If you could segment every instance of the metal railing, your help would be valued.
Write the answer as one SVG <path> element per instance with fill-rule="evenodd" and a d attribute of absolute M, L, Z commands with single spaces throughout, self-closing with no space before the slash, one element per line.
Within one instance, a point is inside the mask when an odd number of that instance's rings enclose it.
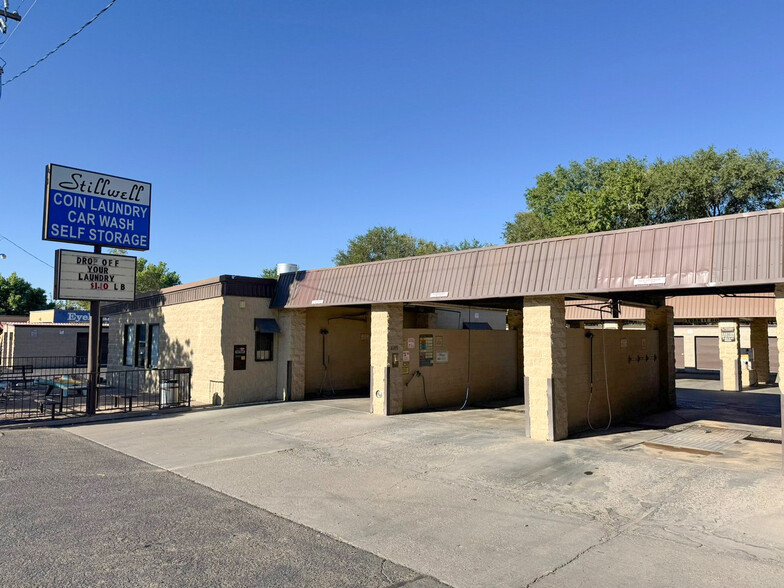
<path fill-rule="evenodd" d="M 89 375 L 85 368 L 74 363 L 62 362 L 62 368 L 51 367 L 57 362 L 49 361 L 25 362 L 17 358 L 13 365 L 0 365 L 0 424 L 24 420 L 46 418 L 53 419 L 85 415 Z M 100 369 L 96 412 L 115 412 L 142 409 L 191 406 L 191 369 L 186 367 L 116 370 Z"/>
<path fill-rule="evenodd" d="M 36 378 L 44 378 L 48 376 L 54 376 L 79 373 L 86 371 L 86 357 L 76 356 L 57 356 L 55 357 L 17 357 L 4 361 L 0 361 L 0 387 L 9 385 L 9 381 L 24 388 L 33 383 Z"/>
<path fill-rule="evenodd" d="M 84 369 L 87 364 L 87 355 L 67 355 L 69 356 L 21 357 L 11 357 L 4 359 L 0 359 L 0 368 L 5 368 L 26 366 L 38 369 Z M 101 367 L 106 367 L 106 362 L 101 362 Z"/>

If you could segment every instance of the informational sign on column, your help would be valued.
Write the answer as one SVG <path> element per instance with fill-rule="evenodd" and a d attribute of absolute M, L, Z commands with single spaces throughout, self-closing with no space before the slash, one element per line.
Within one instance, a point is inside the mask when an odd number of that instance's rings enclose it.
<path fill-rule="evenodd" d="M 46 172 L 43 239 L 126 249 L 149 250 L 151 187 L 150 183 L 67 167 L 49 163 Z"/>
<path fill-rule="evenodd" d="M 134 301 L 136 278 L 136 257 L 67 250 L 57 250 L 55 257 L 55 273 L 54 298 L 62 300 L 124 301 Z"/>

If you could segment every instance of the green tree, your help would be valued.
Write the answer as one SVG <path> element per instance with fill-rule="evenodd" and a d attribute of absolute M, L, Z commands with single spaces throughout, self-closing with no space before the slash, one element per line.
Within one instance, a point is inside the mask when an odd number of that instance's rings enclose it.
<path fill-rule="evenodd" d="M 494 245 L 491 243 L 481 242 L 474 238 L 470 240 L 462 240 L 459 244 L 453 245 L 446 243 L 440 247 L 445 250 L 448 251 L 459 251 L 480 248 Z"/>
<path fill-rule="evenodd" d="M 518 212 L 512 222 L 507 222 L 503 234 L 506 243 L 512 243 L 543 239 L 547 238 L 553 235 L 553 231 L 549 225 L 548 218 L 543 215 L 530 212 Z"/>
<path fill-rule="evenodd" d="M 571 162 L 568 167 L 559 166 L 553 171 L 539 175 L 535 186 L 526 191 L 526 199 L 529 211 L 517 214 L 514 221 L 506 223 L 504 235 L 507 242 L 512 242 L 623 228 L 645 224 L 648 198 L 648 187 L 646 183 L 647 167 L 645 161 L 629 157 L 624 160 L 601 161 L 595 158 L 588 159 L 583 163 Z"/>
<path fill-rule="evenodd" d="M 13 272 L 6 278 L 0 275 L 0 314 L 27 314 L 31 311 L 53 308 L 53 304 L 48 302 L 45 290 L 41 288 L 35 288 L 28 282 Z"/>
<path fill-rule="evenodd" d="M 169 287 L 181 284 L 181 280 L 178 273 L 169 269 L 166 263 L 162 261 L 157 264 L 152 264 L 145 259 L 140 257 L 137 261 L 136 294 L 157 291 Z"/>
<path fill-rule="evenodd" d="M 409 234 L 400 233 L 393 227 L 384 227 L 378 226 L 370 229 L 363 235 L 359 235 L 349 240 L 346 250 L 339 250 L 333 259 L 335 265 L 344 265 L 408 257 L 439 252 L 439 246 L 433 242 L 417 238 Z"/>
<path fill-rule="evenodd" d="M 55 309 L 62 310 L 71 310 L 76 309 L 89 310 L 90 306 L 90 302 L 82 300 L 52 300 L 51 303 Z"/>
<path fill-rule="evenodd" d="M 274 266 L 270 268 L 263 268 L 260 277 L 263 278 L 268 278 L 277 279 L 277 270 Z"/>
<path fill-rule="evenodd" d="M 652 216 L 658 221 L 664 222 L 755 211 L 781 206 L 784 193 L 784 162 L 774 158 L 766 151 L 750 151 L 746 156 L 733 148 L 721 153 L 711 148 L 696 151 L 690 156 L 677 157 L 670 162 L 657 161 L 650 167 L 651 205 Z"/>
<path fill-rule="evenodd" d="M 181 284 L 181 279 L 178 273 L 169 269 L 167 263 L 162 261 L 157 264 L 151 264 L 146 258 L 138 257 L 136 267 L 136 294 L 152 292 L 165 288 Z M 128 250 L 122 249 L 112 249 L 109 253 L 117 255 L 126 255 Z"/>
<path fill-rule="evenodd" d="M 393 227 L 373 227 L 364 234 L 350 239 L 346 249 L 338 251 L 333 260 L 336 265 L 344 265 L 424 255 L 480 247 L 487 245 L 474 239 L 470 241 L 464 240 L 458 244 L 445 243 L 440 245 L 432 241 L 422 239 L 406 233 L 401 233 Z"/>
<path fill-rule="evenodd" d="M 527 190 L 525 195 L 528 211 L 517 213 L 514 220 L 505 224 L 504 237 L 507 243 L 576 234 L 617 229 L 770 208 L 780 205 L 784 191 L 784 163 L 763 151 L 750 151 L 745 155 L 733 149 L 720 153 L 714 147 L 668 161 L 658 160 L 649 165 L 646 160 L 630 157 L 605 161 L 591 158 L 582 163 L 574 162 L 538 176 L 534 187 Z"/>

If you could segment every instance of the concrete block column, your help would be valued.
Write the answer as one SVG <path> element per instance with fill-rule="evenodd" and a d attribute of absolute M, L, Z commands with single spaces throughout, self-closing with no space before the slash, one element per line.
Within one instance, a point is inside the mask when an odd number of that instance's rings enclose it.
<path fill-rule="evenodd" d="M 303 309 L 295 309 L 291 310 L 281 310 L 279 315 L 281 331 L 278 346 L 278 372 L 277 395 L 279 399 L 294 400 L 303 400 L 305 392 L 306 322 L 307 311 Z M 291 376 L 290 389 L 286 389 L 288 380 L 288 361 L 291 361 Z"/>
<path fill-rule="evenodd" d="M 552 296 L 550 297 L 525 297 L 523 308 L 523 336 L 524 368 L 526 379 L 526 400 L 530 423 L 530 436 L 534 439 L 551 441 L 565 439 L 568 435 L 567 376 L 567 356 L 564 296 Z"/>
<path fill-rule="evenodd" d="M 739 324 L 736 319 L 735 321 L 721 321 L 718 323 L 719 333 L 719 353 L 721 365 L 721 382 L 722 390 L 727 391 L 740 391 L 742 387 L 741 383 L 740 364 L 740 337 Z"/>
<path fill-rule="evenodd" d="M 659 334 L 658 354 L 659 376 L 659 403 L 662 410 L 676 407 L 675 376 L 675 348 L 673 307 L 662 305 L 655 308 L 646 308 L 645 315 L 646 330 L 657 330 Z"/>
<path fill-rule="evenodd" d="M 777 329 L 776 329 L 779 358 L 784 358 L 784 284 L 777 284 L 775 287 L 775 308 Z M 782 430 L 784 430 L 784 378 L 779 377 Z M 784 473 L 784 445 L 782 445 L 782 470 Z"/>
<path fill-rule="evenodd" d="M 507 324 L 509 330 L 515 330 L 517 334 L 517 391 L 522 394 L 524 391 L 524 346 L 523 323 L 523 310 L 509 310 L 507 314 Z"/>
<path fill-rule="evenodd" d="M 401 414 L 403 402 L 403 383 L 400 357 L 403 349 L 403 303 L 371 305 L 371 339 L 370 343 L 371 361 L 371 410 L 373 414 L 386 415 Z"/>
<path fill-rule="evenodd" d="M 757 382 L 763 385 L 767 384 L 770 373 L 770 368 L 768 338 L 768 318 L 756 318 L 751 320 L 750 329 L 750 345 L 753 351 L 754 357 L 753 365 L 757 375 Z"/>

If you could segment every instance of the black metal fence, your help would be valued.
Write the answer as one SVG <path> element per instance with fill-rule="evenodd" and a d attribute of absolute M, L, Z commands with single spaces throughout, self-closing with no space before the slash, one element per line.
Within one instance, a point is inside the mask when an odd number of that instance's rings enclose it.
<path fill-rule="evenodd" d="M 58 357 L 54 358 L 15 358 L 12 362 L 0 363 L 0 424 L 31 419 L 72 417 L 86 415 L 86 400 L 89 375 L 79 357 Z M 96 412 L 130 411 L 141 408 L 145 409 L 190 406 L 191 398 L 191 369 L 187 367 L 177 368 L 162 368 L 115 370 L 100 369 Z"/>

